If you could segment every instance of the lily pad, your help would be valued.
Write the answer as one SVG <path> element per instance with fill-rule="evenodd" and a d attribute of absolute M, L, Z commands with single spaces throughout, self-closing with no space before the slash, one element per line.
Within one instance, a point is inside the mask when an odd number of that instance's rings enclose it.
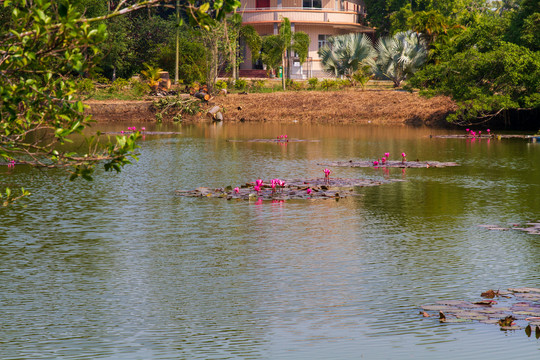
<path fill-rule="evenodd" d="M 520 330 L 527 326 L 525 330 L 528 336 L 534 335 L 540 339 L 540 288 L 533 288 L 525 287 L 523 288 L 510 288 L 508 292 L 489 290 L 482 293 L 484 300 L 474 301 L 473 302 L 462 300 L 441 300 L 434 304 L 423 305 L 422 307 L 429 317 L 436 317 L 438 312 L 440 323 L 449 323 L 463 321 L 473 321 L 488 324 L 496 324 L 503 331 L 511 331 Z M 484 299 L 489 297 L 497 298 L 497 301 Z"/>
<path fill-rule="evenodd" d="M 291 138 L 287 139 L 283 139 L 283 138 L 279 139 L 275 138 L 277 139 L 250 139 L 246 140 L 234 139 L 230 139 L 226 141 L 231 142 L 250 142 L 271 143 L 280 143 L 284 144 L 294 142 L 318 142 L 321 140 L 310 140 Z"/>
<path fill-rule="evenodd" d="M 194 190 L 176 190 L 177 196 L 192 197 L 201 197 L 224 198 L 231 200 L 260 200 L 283 201 L 293 199 L 311 200 L 322 199 L 338 199 L 356 195 L 354 192 L 354 187 L 376 186 L 391 182 L 396 180 L 384 180 L 354 179 L 332 178 L 328 179 L 322 178 L 315 178 L 311 179 L 299 179 L 281 180 L 284 182 L 283 186 L 276 186 L 272 187 L 268 182 L 263 182 L 259 185 L 252 183 L 246 183 L 246 184 L 231 190 L 232 187 L 216 188 L 199 187 Z"/>
<path fill-rule="evenodd" d="M 335 162 L 323 163 L 317 164 L 322 166 L 345 167 L 362 167 L 385 168 L 427 168 L 434 167 L 436 168 L 452 166 L 459 166 L 459 164 L 452 162 L 424 161 L 386 161 L 384 164 L 379 162 L 378 165 L 374 165 L 373 161 L 356 161 L 351 160 L 347 161 L 339 161 Z"/>

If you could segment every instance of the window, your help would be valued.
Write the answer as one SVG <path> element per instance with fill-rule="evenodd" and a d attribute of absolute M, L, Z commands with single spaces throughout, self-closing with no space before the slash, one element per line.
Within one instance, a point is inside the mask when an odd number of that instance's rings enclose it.
<path fill-rule="evenodd" d="M 269 8 L 270 6 L 270 0 L 256 0 L 256 8 Z"/>
<path fill-rule="evenodd" d="M 321 9 L 322 7 L 322 0 L 303 0 L 303 8 L 310 8 Z"/>
<path fill-rule="evenodd" d="M 328 40 L 332 35 L 319 34 L 318 37 L 318 49 L 320 49 L 324 46 L 328 45 Z"/>

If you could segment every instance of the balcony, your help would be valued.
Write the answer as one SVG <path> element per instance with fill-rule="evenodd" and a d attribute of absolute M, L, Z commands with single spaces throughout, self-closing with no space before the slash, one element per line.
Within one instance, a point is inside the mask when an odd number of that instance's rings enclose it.
<path fill-rule="evenodd" d="M 286 17 L 293 23 L 317 24 L 328 23 L 335 25 L 340 25 L 358 27 L 365 27 L 360 23 L 363 18 L 363 13 L 348 11 L 339 11 L 327 9 L 286 8 L 280 8 L 260 9 L 250 8 L 241 10 L 244 24 L 253 24 L 274 23 L 281 22 L 282 18 Z"/>

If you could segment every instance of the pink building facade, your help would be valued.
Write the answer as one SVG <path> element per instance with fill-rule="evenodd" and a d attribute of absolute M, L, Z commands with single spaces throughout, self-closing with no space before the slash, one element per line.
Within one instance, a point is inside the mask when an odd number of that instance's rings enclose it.
<path fill-rule="evenodd" d="M 309 49 L 308 60 L 302 65 L 294 58 L 291 70 L 291 78 L 296 79 L 306 79 L 312 77 L 323 77 L 329 75 L 322 71 L 321 63 L 318 54 L 319 48 L 325 45 L 328 38 L 335 35 L 350 33 L 362 33 L 373 34 L 375 30 L 365 25 L 365 8 L 363 0 L 241 0 L 242 6 L 237 11 L 243 16 L 243 24 L 252 25 L 261 36 L 277 34 L 282 19 L 286 17 L 290 20 L 293 31 L 302 31 L 308 34 L 311 40 Z M 244 63 L 240 65 L 240 70 L 263 69 L 262 63 L 252 63 L 249 51 L 243 51 Z"/>

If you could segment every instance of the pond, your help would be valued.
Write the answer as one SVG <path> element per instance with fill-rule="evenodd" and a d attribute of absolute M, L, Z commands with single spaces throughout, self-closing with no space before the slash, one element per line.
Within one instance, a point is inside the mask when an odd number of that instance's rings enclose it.
<path fill-rule="evenodd" d="M 217 125 L 145 125 L 149 130 L 180 132 L 168 135 L 147 135 L 140 143 L 140 160 L 119 174 L 97 175 L 95 182 L 68 182 L 63 172 L 30 170 L 18 165 L 9 175 L 5 166 L 0 169 L 1 185 L 24 186 L 33 193 L 26 205 L 0 209 L 0 302 L 1 308 L 0 359 L 214 359 L 237 358 L 270 359 L 359 359 L 538 358 L 540 341 L 521 330 L 503 332 L 498 326 L 475 322 L 447 324 L 419 315 L 420 305 L 446 300 L 478 300 L 482 291 L 522 287 L 540 287 L 540 236 L 516 230 L 502 231 L 489 230 L 479 225 L 510 226 L 540 220 L 540 145 L 521 139 L 472 140 L 430 137 L 450 131 L 404 127 L 257 124 Z M 323 177 L 324 162 L 376 160 L 386 152 L 397 161 L 405 151 L 409 160 L 456 162 L 461 166 L 442 168 L 331 168 L 333 177 L 398 180 L 378 186 L 355 188 L 356 196 L 335 200 L 244 201 L 176 196 L 174 190 L 241 185 L 254 179 Z M 309 140 L 284 144 L 246 141 L 250 139 L 273 138 L 284 133 L 290 138 Z M 129 125 L 99 125 L 102 131 L 118 131 Z"/>

